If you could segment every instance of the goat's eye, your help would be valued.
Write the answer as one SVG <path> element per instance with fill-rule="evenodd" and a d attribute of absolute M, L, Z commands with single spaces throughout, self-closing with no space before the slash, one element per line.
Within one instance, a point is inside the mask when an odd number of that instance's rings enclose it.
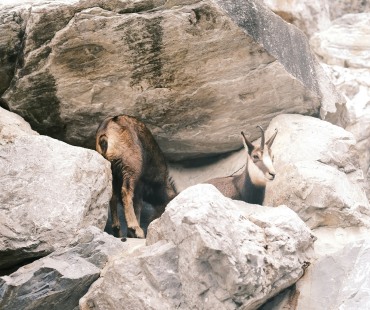
<path fill-rule="evenodd" d="M 253 159 L 255 160 L 259 160 L 259 156 L 257 155 L 253 155 Z"/>

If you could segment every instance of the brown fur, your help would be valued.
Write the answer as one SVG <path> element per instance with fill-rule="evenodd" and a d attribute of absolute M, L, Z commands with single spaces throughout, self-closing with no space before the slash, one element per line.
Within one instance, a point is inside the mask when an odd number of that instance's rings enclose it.
<path fill-rule="evenodd" d="M 271 146 L 275 138 L 277 131 L 275 133 L 265 144 L 264 139 L 264 133 L 261 127 L 262 134 L 261 145 L 259 146 L 255 146 L 246 139 L 242 131 L 243 140 L 246 151 L 246 165 L 244 171 L 239 175 L 234 175 L 225 177 L 215 178 L 208 181 L 206 183 L 214 185 L 223 195 L 232 199 L 244 201 L 248 203 L 258 204 L 262 205 L 265 195 L 266 182 L 274 180 L 276 174 L 272 164 L 272 155 Z"/>
<path fill-rule="evenodd" d="M 140 225 L 140 217 L 143 201 L 150 203 L 156 211 L 155 217 L 159 217 L 163 212 L 168 202 L 176 196 L 176 190 L 173 183 L 169 177 L 167 165 L 163 154 L 154 138 L 148 128 L 141 122 L 135 118 L 125 115 L 121 115 L 113 117 L 107 117 L 100 125 L 96 134 L 96 150 L 111 162 L 112 173 L 113 177 L 113 193 L 110 205 L 112 217 L 112 226 L 114 234 L 121 237 L 122 235 L 119 222 L 117 208 L 117 200 L 120 199 L 124 208 L 124 213 L 128 229 L 128 236 L 133 237 L 144 238 L 144 233 Z"/>

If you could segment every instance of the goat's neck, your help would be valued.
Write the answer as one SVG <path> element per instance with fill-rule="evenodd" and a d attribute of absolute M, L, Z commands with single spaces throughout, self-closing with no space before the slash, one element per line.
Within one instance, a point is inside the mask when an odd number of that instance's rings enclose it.
<path fill-rule="evenodd" d="M 250 173 L 250 168 L 248 160 L 252 160 L 247 158 L 246 167 L 243 172 L 239 177 L 239 182 L 238 182 L 241 189 L 241 195 L 242 200 L 252 204 L 258 204 L 262 205 L 265 195 L 265 186 L 257 185 L 252 182 L 252 179 Z"/>

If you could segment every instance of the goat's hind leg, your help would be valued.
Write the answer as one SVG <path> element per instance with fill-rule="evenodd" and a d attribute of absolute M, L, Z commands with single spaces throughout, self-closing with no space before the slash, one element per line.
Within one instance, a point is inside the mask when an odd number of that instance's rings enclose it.
<path fill-rule="evenodd" d="M 124 212 L 127 225 L 127 233 L 128 237 L 145 238 L 144 232 L 141 228 L 139 224 L 138 220 L 134 211 L 133 201 L 134 199 L 134 192 L 135 182 L 132 180 L 128 180 L 123 182 L 122 189 L 122 196 Z"/>
<path fill-rule="evenodd" d="M 121 229 L 120 224 L 118 213 L 117 205 L 118 203 L 116 194 L 113 193 L 110 202 L 110 209 L 111 213 L 112 225 L 113 235 L 116 237 L 122 237 L 122 233 Z"/>

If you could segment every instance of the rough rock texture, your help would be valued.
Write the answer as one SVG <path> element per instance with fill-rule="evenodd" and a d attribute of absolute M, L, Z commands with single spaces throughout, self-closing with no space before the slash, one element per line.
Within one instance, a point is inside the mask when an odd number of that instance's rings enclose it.
<path fill-rule="evenodd" d="M 243 127 L 249 130 L 254 138 L 258 136 L 257 123 L 265 126 L 276 115 L 284 111 L 288 113 L 316 114 L 322 102 L 322 116 L 340 111 L 343 99 L 338 95 L 310 50 L 306 37 L 299 30 L 283 21 L 258 1 L 233 1 L 203 0 L 158 2 L 146 1 L 125 2 L 113 1 L 77 1 L 72 1 L 37 4 L 29 7 L 23 43 L 22 61 L 11 86 L 4 96 L 11 109 L 25 117 L 37 131 L 62 139 L 72 144 L 93 146 L 93 136 L 98 123 L 107 115 L 124 113 L 136 115 L 150 125 L 165 153 L 172 159 L 178 159 L 220 153 L 237 149 L 240 145 L 239 128 Z"/>
<path fill-rule="evenodd" d="M 131 256 L 124 255 L 109 263 L 102 273 L 102 277 L 93 285 L 80 303 L 81 309 L 220 309 L 255 309 L 268 298 L 297 281 L 302 275 L 307 263 L 311 258 L 314 239 L 306 225 L 290 209 L 283 206 L 277 208 L 255 207 L 241 202 L 237 203 L 224 197 L 211 185 L 199 185 L 187 189 L 181 193 L 168 205 L 163 216 L 149 226 L 147 240 L 148 247 L 142 248 Z"/>
<path fill-rule="evenodd" d="M 327 309 L 332 310 L 341 309 L 345 310 L 366 309 L 370 308 L 370 295 L 368 289 L 370 244 L 368 238 L 369 230 L 356 228 L 344 229 L 320 229 L 314 231 L 314 234 L 319 238 L 315 243 L 315 251 L 317 254 L 317 258 L 296 285 L 283 292 L 264 305 L 260 310 L 309 309 Z"/>
<path fill-rule="evenodd" d="M 304 32 L 309 38 L 316 32 L 327 29 L 330 24 L 330 20 L 329 5 L 328 1 L 318 0 L 282 0 L 262 0 L 274 13 L 278 15 L 286 21 L 294 25 Z"/>
<path fill-rule="evenodd" d="M 370 285 L 369 263 L 370 257 L 370 240 L 363 240 L 346 246 L 343 250 L 326 257 L 319 261 L 309 272 L 306 285 L 311 288 L 311 294 L 299 301 L 298 305 L 310 304 L 312 308 L 321 309 L 366 309 L 370 308 L 370 294 L 368 289 Z"/>
<path fill-rule="evenodd" d="M 9 276 L 0 277 L 0 309 L 35 309 L 39 310 L 44 309 L 73 309 L 78 306 L 79 299 L 85 294 L 90 286 L 99 276 L 101 270 L 109 259 L 123 252 L 128 252 L 137 247 L 144 245 L 144 241 L 131 239 L 124 243 L 117 239 L 105 233 L 102 233 L 97 227 L 91 227 L 79 231 L 75 239 L 67 248 L 61 249 L 18 270 Z"/>
<path fill-rule="evenodd" d="M 111 179 L 110 164 L 96 152 L 78 147 L 74 147 L 48 137 L 39 135 L 32 131 L 27 124 L 16 115 L 1 109 L 0 114 L 0 182 L 1 186 L 0 197 L 0 269 L 6 268 L 16 264 L 27 258 L 43 256 L 57 248 L 68 243 L 79 228 L 92 225 L 103 229 L 107 218 L 107 210 L 111 194 Z M 14 123 L 10 124 L 13 118 Z"/>
<path fill-rule="evenodd" d="M 360 14 L 348 14 L 332 22 L 331 27 L 314 35 L 311 39 L 310 43 L 314 50 L 322 59 L 324 63 L 332 65 L 341 65 L 342 67 L 363 68 L 370 68 L 370 13 L 364 13 Z"/>
<path fill-rule="evenodd" d="M 32 130 L 29 123 L 25 122 L 23 118 L 16 114 L 8 111 L 0 107 L 0 145 L 4 145 L 8 143 L 12 143 L 17 137 L 23 136 L 38 135 L 38 133 Z"/>
<path fill-rule="evenodd" d="M 352 1 L 344 0 L 330 1 L 326 0 L 329 2 L 330 14 L 332 20 L 334 20 L 344 15 L 351 13 L 359 13 L 370 12 L 370 1 L 368 0 L 350 0 Z"/>
<path fill-rule="evenodd" d="M 296 115 L 280 115 L 271 122 L 267 131 L 267 137 L 277 128 L 279 132 L 272 147 L 275 158 L 275 167 L 277 171 L 276 179 L 268 185 L 264 204 L 275 206 L 285 204 L 292 208 L 312 228 L 320 226 L 336 226 L 343 227 L 355 225 L 370 225 L 370 206 L 363 189 L 363 174 L 360 168 L 356 143 L 352 134 L 339 127 L 312 117 Z"/>
<path fill-rule="evenodd" d="M 9 10 L 1 10 L 1 3 L 0 6 L 0 34 L 1 32 L 0 41 L 0 97 L 4 92 L 10 85 L 11 80 L 13 77 L 17 62 L 17 59 L 21 50 L 21 40 L 23 32 L 25 28 L 22 16 L 23 10 L 21 9 L 16 12 Z M 1 99 L 0 104 L 1 106 Z"/>
<path fill-rule="evenodd" d="M 370 81 L 370 73 L 369 69 L 363 69 L 345 68 L 338 66 L 325 66 L 328 74 L 338 89 L 345 97 L 347 102 L 346 105 L 348 111 L 346 115 L 347 119 L 347 124 L 346 129 L 354 135 L 357 142 L 356 146 L 359 150 L 361 167 L 367 179 L 367 195 L 370 200 Z"/>

